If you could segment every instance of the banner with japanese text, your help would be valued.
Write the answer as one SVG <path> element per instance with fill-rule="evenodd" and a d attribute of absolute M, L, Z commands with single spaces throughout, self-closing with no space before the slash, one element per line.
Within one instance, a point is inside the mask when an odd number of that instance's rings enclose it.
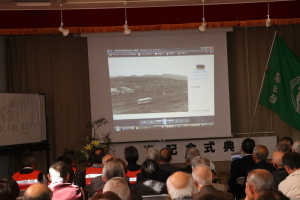
<path fill-rule="evenodd" d="M 275 39 L 265 76 L 262 90 L 259 101 L 260 104 L 277 113 L 282 120 L 291 126 L 300 131 L 300 58 L 295 55 L 287 45 L 281 36 L 277 35 Z"/>

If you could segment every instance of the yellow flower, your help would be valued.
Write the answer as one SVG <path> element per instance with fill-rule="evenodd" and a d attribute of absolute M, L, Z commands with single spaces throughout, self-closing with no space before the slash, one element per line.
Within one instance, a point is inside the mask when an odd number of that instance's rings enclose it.
<path fill-rule="evenodd" d="M 92 145 L 91 144 L 87 144 L 84 148 L 87 150 L 91 150 L 92 149 Z"/>
<path fill-rule="evenodd" d="M 94 147 L 98 147 L 100 143 L 100 141 L 98 140 L 93 140 L 92 142 L 91 140 L 91 145 L 96 146 Z"/>

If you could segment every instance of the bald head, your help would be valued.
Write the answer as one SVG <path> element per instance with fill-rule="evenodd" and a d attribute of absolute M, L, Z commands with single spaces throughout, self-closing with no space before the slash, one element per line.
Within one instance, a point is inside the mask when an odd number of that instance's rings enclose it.
<path fill-rule="evenodd" d="M 256 145 L 253 151 L 254 159 L 256 162 L 265 161 L 267 159 L 268 155 L 268 153 L 269 153 L 267 148 L 263 145 Z"/>
<path fill-rule="evenodd" d="M 107 162 L 109 160 L 114 158 L 114 156 L 110 154 L 105 155 L 102 159 L 102 163 L 104 166 Z"/>
<path fill-rule="evenodd" d="M 183 172 L 179 171 L 180 172 L 176 172 L 170 176 L 167 180 L 167 184 L 168 192 L 172 199 L 177 199 L 185 197 L 191 197 L 193 193 L 194 186 L 193 185 L 193 180 L 191 176 Z"/>
<path fill-rule="evenodd" d="M 279 151 L 275 151 L 272 155 L 272 160 L 273 166 L 277 169 L 282 168 L 284 167 L 282 162 L 282 158 L 284 154 L 283 152 Z"/>
<path fill-rule="evenodd" d="M 51 200 L 52 198 L 52 191 L 45 185 L 40 183 L 36 183 L 28 188 L 25 193 L 23 199 L 26 200 Z"/>
<path fill-rule="evenodd" d="M 207 184 L 211 184 L 212 182 L 212 173 L 210 167 L 209 167 L 205 165 L 199 165 L 193 170 L 192 175 L 195 181 L 195 184 L 198 189 L 198 191 L 202 187 Z"/>

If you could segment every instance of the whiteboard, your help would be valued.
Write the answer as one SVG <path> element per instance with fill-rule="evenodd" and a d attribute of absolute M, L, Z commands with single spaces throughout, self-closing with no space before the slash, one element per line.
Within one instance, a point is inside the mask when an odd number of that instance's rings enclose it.
<path fill-rule="evenodd" d="M 0 93 L 0 146 L 6 146 L 8 145 L 23 144 L 40 142 L 46 140 L 47 140 L 46 121 L 45 99 L 45 95 L 41 94 L 29 94 L 7 93 Z"/>

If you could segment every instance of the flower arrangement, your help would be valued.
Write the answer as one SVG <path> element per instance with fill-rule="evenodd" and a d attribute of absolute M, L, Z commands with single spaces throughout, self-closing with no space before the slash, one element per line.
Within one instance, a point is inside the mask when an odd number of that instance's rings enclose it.
<path fill-rule="evenodd" d="M 91 166 L 93 163 L 93 157 L 91 156 L 95 149 L 99 148 L 103 148 L 105 152 L 105 153 L 109 152 L 111 143 L 110 132 L 109 132 L 102 137 L 99 137 L 98 133 L 95 131 L 103 125 L 107 124 L 109 122 L 104 118 L 100 118 L 90 123 L 87 127 L 92 129 L 92 136 L 89 136 L 89 134 L 85 134 L 86 141 L 83 142 L 83 149 L 78 152 L 78 163 L 84 166 Z"/>

